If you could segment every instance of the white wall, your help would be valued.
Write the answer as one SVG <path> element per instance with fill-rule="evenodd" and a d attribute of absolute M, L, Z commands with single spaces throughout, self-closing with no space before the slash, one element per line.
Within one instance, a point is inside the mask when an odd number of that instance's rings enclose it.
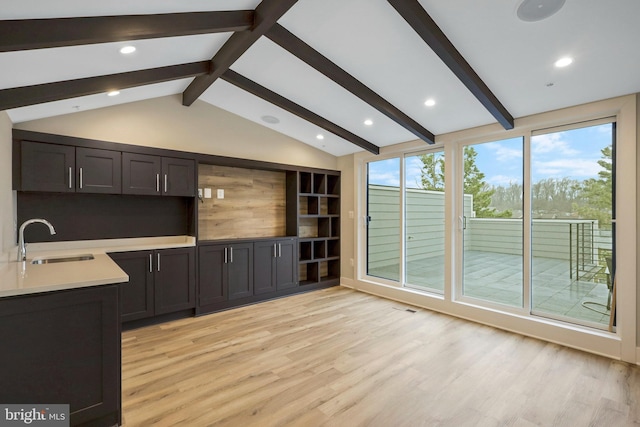
<path fill-rule="evenodd" d="M 337 170 L 337 158 L 291 138 L 199 100 L 189 107 L 182 106 L 179 94 L 104 108 L 15 124 L 14 128 L 85 138 L 216 155 Z"/>
<path fill-rule="evenodd" d="M 7 251 L 15 246 L 15 228 L 14 224 L 15 216 L 14 201 L 15 197 L 12 188 L 12 124 L 6 112 L 0 110 L 0 262 L 6 262 L 9 255 Z"/>

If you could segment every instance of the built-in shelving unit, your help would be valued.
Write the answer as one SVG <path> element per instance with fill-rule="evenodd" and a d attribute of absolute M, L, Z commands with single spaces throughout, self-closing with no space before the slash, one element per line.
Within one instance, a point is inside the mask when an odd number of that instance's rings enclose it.
<path fill-rule="evenodd" d="M 305 172 L 301 170 L 298 174 L 298 228 L 299 246 L 298 250 L 299 258 L 299 285 L 303 286 L 334 281 L 338 283 L 340 276 L 340 176 L 327 173 Z"/>

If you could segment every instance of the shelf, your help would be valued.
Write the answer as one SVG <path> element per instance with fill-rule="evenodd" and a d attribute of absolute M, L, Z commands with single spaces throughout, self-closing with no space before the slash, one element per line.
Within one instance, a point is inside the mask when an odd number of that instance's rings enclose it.
<path fill-rule="evenodd" d="M 308 241 L 303 241 L 305 242 L 299 242 L 299 259 L 301 262 L 304 261 L 308 261 L 312 260 L 313 255 L 312 254 L 312 242 Z"/>
<path fill-rule="evenodd" d="M 317 194 L 326 194 L 326 174 L 313 173 L 313 192 Z"/>
<path fill-rule="evenodd" d="M 326 193 L 330 195 L 336 195 L 336 196 L 340 194 L 340 177 L 335 175 L 327 175 L 327 189 Z"/>
<path fill-rule="evenodd" d="M 312 193 L 312 174 L 307 172 L 300 172 L 299 175 L 299 193 L 305 194 L 309 194 Z"/>

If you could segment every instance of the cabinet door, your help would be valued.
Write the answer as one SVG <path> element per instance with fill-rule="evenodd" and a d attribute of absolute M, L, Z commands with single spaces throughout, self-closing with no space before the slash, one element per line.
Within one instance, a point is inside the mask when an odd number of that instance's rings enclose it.
<path fill-rule="evenodd" d="M 70 425 L 116 425 L 119 420 L 120 404 L 121 344 L 117 285 L 107 285 L 88 288 L 0 299 L 0 340 L 3 344 L 0 353 L 0 376 L 2 383 L 0 390 L 0 400 L 3 404 L 48 403 L 65 403 L 70 405 Z M 106 417 L 109 421 L 103 419 L 100 424 L 96 421 Z"/>
<path fill-rule="evenodd" d="M 225 255 L 225 245 L 203 245 L 198 248 L 198 305 L 202 306 L 227 300 L 226 274 Z"/>
<path fill-rule="evenodd" d="M 154 300 L 152 251 L 138 251 L 134 252 L 129 252 L 109 254 L 116 264 L 126 272 L 129 277 L 129 282 L 120 284 L 119 290 L 121 313 L 121 319 L 123 322 L 150 317 L 154 315 Z"/>
<path fill-rule="evenodd" d="M 149 195 L 161 195 L 161 157 L 150 155 L 137 154 L 124 152 L 122 155 L 122 194 Z"/>
<path fill-rule="evenodd" d="M 67 146 L 23 141 L 21 145 L 21 191 L 71 192 L 75 191 L 74 179 L 75 173 L 75 148 Z"/>
<path fill-rule="evenodd" d="M 183 196 L 190 197 L 195 196 L 195 161 L 187 159 L 179 159 L 162 157 L 162 177 L 163 195 L 172 196 Z"/>
<path fill-rule="evenodd" d="M 179 248 L 155 251 L 154 255 L 155 267 L 154 277 L 155 315 L 177 311 L 195 307 L 195 252 L 194 248 Z"/>
<path fill-rule="evenodd" d="M 78 170 L 77 192 L 90 193 L 119 194 L 122 192 L 121 179 L 121 153 L 116 151 L 77 147 L 76 150 L 76 166 Z"/>
<path fill-rule="evenodd" d="M 228 251 L 227 263 L 226 263 L 228 275 L 228 290 L 229 300 L 245 297 L 253 295 L 253 243 L 239 244 L 230 245 Z"/>
<path fill-rule="evenodd" d="M 297 286 L 297 242 L 295 239 L 279 240 L 278 243 L 275 273 L 276 279 L 276 289 L 279 290 L 291 288 Z"/>
<path fill-rule="evenodd" d="M 270 292 L 274 292 L 276 289 L 276 268 L 275 268 L 277 256 L 277 241 L 268 240 L 270 241 L 254 242 L 254 294 L 257 295 Z"/>

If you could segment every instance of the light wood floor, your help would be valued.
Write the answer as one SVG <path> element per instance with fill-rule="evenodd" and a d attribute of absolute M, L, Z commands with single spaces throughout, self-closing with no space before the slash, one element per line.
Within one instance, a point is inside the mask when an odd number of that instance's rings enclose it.
<path fill-rule="evenodd" d="M 424 310 L 408 311 L 406 305 L 337 287 L 206 316 L 178 321 L 123 333 L 123 422 L 126 427 L 155 425 L 168 426 L 385 426 L 626 426 L 640 423 L 640 368 Z"/>

